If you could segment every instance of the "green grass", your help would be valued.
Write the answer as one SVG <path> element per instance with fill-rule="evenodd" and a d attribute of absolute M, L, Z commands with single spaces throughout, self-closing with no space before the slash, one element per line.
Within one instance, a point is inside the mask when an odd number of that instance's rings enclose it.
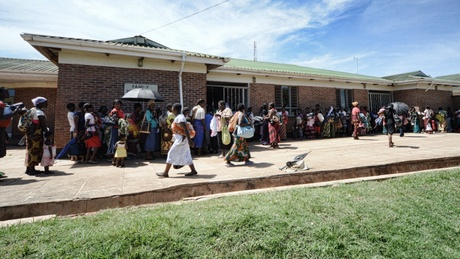
<path fill-rule="evenodd" d="M 365 182 L 321 188 L 303 188 L 249 195 L 228 197 L 199 202 L 186 202 L 178 204 L 165 204 L 152 207 L 106 210 L 91 216 L 72 218 L 58 218 L 30 224 L 16 225 L 0 229 L 0 258 L 223 258 L 460 258 L 460 169 L 455 170 L 430 172 L 383 181 Z"/>

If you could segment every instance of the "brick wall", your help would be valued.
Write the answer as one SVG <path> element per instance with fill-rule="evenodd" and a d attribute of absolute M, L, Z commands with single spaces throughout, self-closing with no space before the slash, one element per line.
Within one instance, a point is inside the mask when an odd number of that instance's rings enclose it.
<path fill-rule="evenodd" d="M 452 92 L 447 91 L 431 90 L 427 91 L 420 89 L 416 89 L 414 90 L 409 90 L 395 91 L 393 95 L 395 101 L 399 101 L 407 103 L 410 106 L 419 106 L 423 110 L 424 107 L 429 106 L 433 109 L 437 110 L 439 106 L 445 109 L 448 107 L 454 108 L 453 103 Z"/>
<path fill-rule="evenodd" d="M 353 92 L 353 101 L 358 101 L 360 107 L 361 106 L 369 106 L 369 98 L 368 91 L 363 89 L 354 89 Z"/>
<path fill-rule="evenodd" d="M 108 67 L 64 64 L 60 64 L 59 68 L 56 104 L 59 109 L 56 110 L 55 135 L 57 148 L 61 148 L 67 143 L 69 127 L 66 116 L 67 115 L 66 104 L 73 101 L 77 106 L 79 102 L 89 102 L 93 104 L 96 110 L 101 106 L 105 105 L 111 108 L 114 99 L 119 99 L 123 96 L 124 83 L 133 83 L 154 84 L 158 85 L 158 92 L 165 98 L 165 102 L 161 103 L 157 103 L 156 107 L 164 107 L 169 102 L 174 103 L 180 101 L 178 72 L 172 71 L 163 71 L 139 69 L 116 68 Z M 182 78 L 183 86 L 184 106 L 192 107 L 198 99 L 206 99 L 206 75 L 195 73 L 183 73 Z M 122 109 L 126 112 L 131 112 L 135 102 L 127 101 L 123 101 Z"/>
<path fill-rule="evenodd" d="M 251 92 L 250 95 L 250 102 L 253 109 L 253 113 L 258 116 L 260 111 L 260 109 L 264 103 L 276 102 L 275 101 L 275 86 L 270 84 L 260 84 L 254 83 L 250 85 Z"/>
<path fill-rule="evenodd" d="M 37 96 L 41 96 L 47 98 L 48 102 L 48 107 L 42 110 L 45 112 L 47 126 L 51 131 L 55 131 L 55 124 L 56 102 L 56 90 L 58 89 L 52 88 L 19 88 L 15 90 L 15 94 L 14 101 L 15 103 L 19 102 L 23 102 L 28 109 L 33 107 L 31 100 Z M 13 122 L 13 130 L 12 134 L 14 139 L 20 139 L 24 134 L 18 130 L 17 127 L 19 116 L 15 116 Z"/>
<path fill-rule="evenodd" d="M 298 87 L 299 91 L 299 106 L 303 111 L 307 107 L 314 109 L 316 104 L 320 104 L 320 107 L 324 108 L 331 106 L 336 106 L 336 94 L 334 88 L 330 88 L 310 87 L 302 86 Z"/>

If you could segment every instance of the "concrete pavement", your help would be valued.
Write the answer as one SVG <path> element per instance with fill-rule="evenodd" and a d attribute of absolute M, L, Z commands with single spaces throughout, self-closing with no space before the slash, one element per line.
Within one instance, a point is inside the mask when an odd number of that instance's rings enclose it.
<path fill-rule="evenodd" d="M 404 137 L 394 136 L 395 147 L 389 149 L 386 135 L 376 135 L 362 136 L 358 141 L 350 137 L 342 138 L 311 140 L 291 140 L 282 142 L 279 149 L 271 149 L 256 142 L 250 143 L 250 150 L 254 164 L 250 166 L 239 165 L 228 168 L 224 166 L 223 160 L 218 158 L 216 154 L 194 157 L 194 163 L 199 175 L 188 177 L 182 175 L 189 171 L 188 167 L 170 171 L 170 178 L 159 178 L 154 173 L 163 171 L 165 160 L 159 159 L 148 161 L 141 159 L 127 160 L 125 168 L 116 168 L 106 161 L 102 161 L 98 164 L 76 164 L 68 159 L 60 160 L 50 169 L 56 173 L 51 175 L 42 174 L 31 176 L 25 174 L 24 160 L 25 148 L 8 146 L 7 157 L 0 159 L 0 171 L 5 172 L 8 177 L 0 181 L 0 220 L 4 220 L 52 214 L 63 215 L 85 213 L 107 208 L 129 206 L 179 200 L 189 197 L 229 192 L 327 181 L 360 177 L 364 177 L 456 166 L 460 166 L 460 134 L 449 133 L 427 134 L 406 133 Z M 278 170 L 289 160 L 297 155 L 311 150 L 305 160 L 309 171 L 287 172 Z"/>

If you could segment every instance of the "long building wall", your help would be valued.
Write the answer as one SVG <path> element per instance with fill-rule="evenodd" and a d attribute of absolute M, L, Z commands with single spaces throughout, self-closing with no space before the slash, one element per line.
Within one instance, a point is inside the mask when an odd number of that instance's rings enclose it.
<path fill-rule="evenodd" d="M 63 64 L 59 65 L 58 85 L 56 101 L 57 108 L 55 116 L 55 134 L 56 144 L 58 148 L 62 148 L 68 140 L 69 126 L 66 115 L 67 115 L 66 104 L 73 101 L 77 106 L 79 102 L 89 102 L 93 104 L 96 110 L 101 106 L 105 105 L 110 109 L 114 100 L 123 97 L 124 83 L 154 84 L 158 86 L 158 91 L 165 99 L 165 103 L 158 103 L 156 107 L 164 107 L 168 103 L 180 102 L 178 72 L 138 69 L 95 66 Z M 183 73 L 182 78 L 183 86 L 184 106 L 193 106 L 197 100 L 206 98 L 206 74 L 194 73 Z M 123 105 L 122 109 L 126 112 L 131 112 L 134 102 L 130 101 L 123 101 Z"/>
<path fill-rule="evenodd" d="M 433 90 L 435 89 L 426 91 L 421 89 L 414 89 L 412 90 L 395 91 L 393 94 L 395 101 L 399 101 L 407 103 L 410 106 L 418 106 L 423 111 L 426 106 L 430 106 L 432 109 L 436 110 L 440 107 L 447 109 L 448 107 L 455 108 L 454 105 L 451 91 Z"/>

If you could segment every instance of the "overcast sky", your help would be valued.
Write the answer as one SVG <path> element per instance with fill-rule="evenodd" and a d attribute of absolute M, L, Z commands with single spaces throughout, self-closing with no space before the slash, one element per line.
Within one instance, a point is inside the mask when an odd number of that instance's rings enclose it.
<path fill-rule="evenodd" d="M 376 76 L 384 76 L 420 70 L 433 77 L 460 73 L 460 0 L 268 0 L 69 0 L 24 0 L 20 1 L 0 0 L 0 57 L 35 59 L 46 59 L 20 37 L 20 33 L 27 33 L 99 40 L 109 40 L 141 35 L 171 48 L 242 59 L 254 60 L 254 41 L 257 45 L 257 60 L 262 61 L 292 64 Z M 196 14 L 180 21 L 163 26 L 195 13 Z"/>

